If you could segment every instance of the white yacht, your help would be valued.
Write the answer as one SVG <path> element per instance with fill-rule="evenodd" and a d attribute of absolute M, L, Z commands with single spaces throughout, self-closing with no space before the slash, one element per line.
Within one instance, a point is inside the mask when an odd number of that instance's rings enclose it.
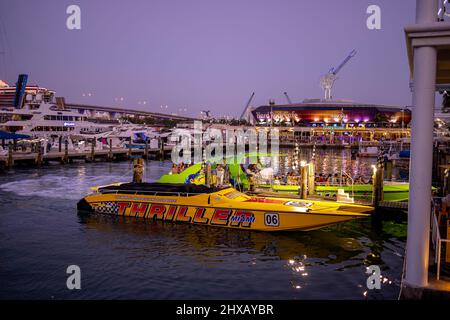
<path fill-rule="evenodd" d="M 24 104 L 19 108 L 15 108 L 8 106 L 0 106 L 0 130 L 28 135 L 35 138 L 66 137 L 72 135 L 91 135 L 111 131 L 112 125 L 96 123 L 87 120 L 86 116 L 58 105 L 54 101 L 54 92 L 48 91 L 44 93 L 38 91 L 26 94 Z M 0 88 L 0 95 L 13 87 L 6 88 Z"/>

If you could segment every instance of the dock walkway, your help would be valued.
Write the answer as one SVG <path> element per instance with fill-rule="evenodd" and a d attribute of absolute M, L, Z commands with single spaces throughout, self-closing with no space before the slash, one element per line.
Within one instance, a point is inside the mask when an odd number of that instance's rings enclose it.
<path fill-rule="evenodd" d="M 160 149 L 149 148 L 147 149 L 125 148 L 111 148 L 113 149 L 89 150 L 68 150 L 67 152 L 55 150 L 42 154 L 38 152 L 32 152 L 14 151 L 11 156 L 9 153 L 0 155 L 0 168 L 10 168 L 14 166 L 27 165 L 41 165 L 50 161 L 64 163 L 72 162 L 75 160 L 84 160 L 85 162 L 106 161 L 121 160 L 125 160 L 138 155 L 149 158 L 162 157 Z M 164 156 L 171 152 L 172 147 L 166 146 L 164 149 Z"/>

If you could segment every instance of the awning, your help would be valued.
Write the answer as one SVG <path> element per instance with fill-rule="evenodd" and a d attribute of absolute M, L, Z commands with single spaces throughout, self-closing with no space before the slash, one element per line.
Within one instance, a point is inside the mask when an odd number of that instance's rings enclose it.
<path fill-rule="evenodd" d="M 27 139 L 31 137 L 28 135 L 21 134 L 17 134 L 5 131 L 0 131 L 0 139 L 14 139 L 12 140 L 21 139 Z"/>

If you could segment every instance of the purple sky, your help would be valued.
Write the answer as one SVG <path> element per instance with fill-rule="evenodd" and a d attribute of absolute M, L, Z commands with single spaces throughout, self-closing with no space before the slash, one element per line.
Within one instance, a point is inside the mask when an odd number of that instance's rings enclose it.
<path fill-rule="evenodd" d="M 415 21 L 415 0 L 341 0 L 337 1 L 275 0 L 87 0 L 78 1 L 54 0 L 0 0 L 0 47 L 4 53 L 0 58 L 0 78 L 12 84 L 16 81 L 18 73 L 29 73 L 29 82 L 56 90 L 57 94 L 74 103 L 89 103 L 109 106 L 120 105 L 113 100 L 117 97 L 124 97 L 123 107 L 160 111 L 160 105 L 169 105 L 168 112 L 179 112 L 179 108 L 188 108 L 187 114 L 196 115 L 205 108 L 211 109 L 214 115 L 239 116 L 252 91 L 256 91 L 252 106 L 266 104 L 271 97 L 278 103 L 286 103 L 283 92 L 287 91 L 295 103 L 307 98 L 320 98 L 323 94 L 318 79 L 332 67 L 338 65 L 354 47 L 358 54 L 343 68 L 335 85 L 333 96 L 363 102 L 400 105 L 410 105 L 411 97 L 403 27 Z M 82 29 L 71 31 L 66 28 L 66 7 L 74 3 L 81 7 Z M 366 8 L 371 4 L 380 5 L 382 13 L 381 22 L 382 30 L 368 30 L 366 26 Z M 149 101 L 145 107 L 138 105 L 139 100 Z M 82 97 L 87 92 L 93 92 L 93 97 Z"/>

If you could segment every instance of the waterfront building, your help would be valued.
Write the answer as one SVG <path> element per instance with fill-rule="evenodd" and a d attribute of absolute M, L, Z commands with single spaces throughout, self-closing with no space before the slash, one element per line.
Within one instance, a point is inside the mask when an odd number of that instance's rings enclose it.
<path fill-rule="evenodd" d="M 347 128 L 360 127 L 370 128 L 375 127 L 393 127 L 400 128 L 409 126 L 411 115 L 410 109 L 406 106 L 392 106 L 363 103 L 357 103 L 350 100 L 333 100 L 311 99 L 305 99 L 302 103 L 297 103 L 278 105 L 262 105 L 252 111 L 256 123 L 261 125 L 270 124 L 273 120 L 273 125 L 299 126 L 314 127 L 336 127 L 338 126 Z"/>

